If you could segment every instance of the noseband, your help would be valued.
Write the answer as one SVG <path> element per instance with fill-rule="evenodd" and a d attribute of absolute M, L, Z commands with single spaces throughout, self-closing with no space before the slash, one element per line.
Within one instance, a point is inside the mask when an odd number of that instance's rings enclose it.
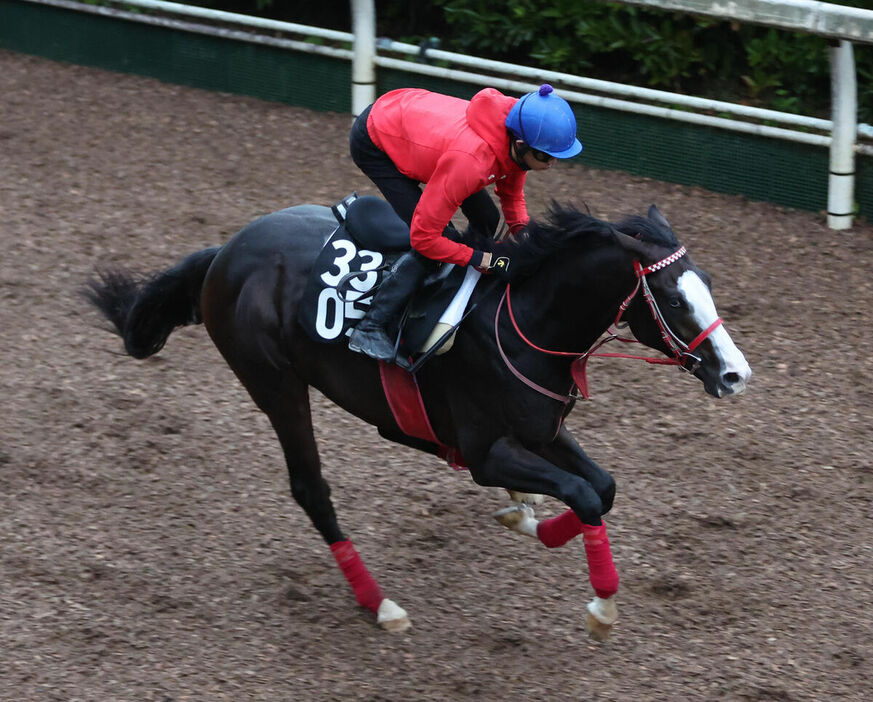
<path fill-rule="evenodd" d="M 660 330 L 663 339 L 673 355 L 672 364 L 679 365 L 682 369 L 693 373 L 700 365 L 701 359 L 692 353 L 716 328 L 722 324 L 722 319 L 718 318 L 689 343 L 685 344 L 678 335 L 671 330 L 659 308 L 646 279 L 647 274 L 657 271 L 671 264 L 686 254 L 686 250 L 684 245 L 674 253 L 662 260 L 647 267 L 642 267 L 638 260 L 634 261 L 637 284 L 634 290 L 620 307 L 619 314 L 616 320 L 616 324 L 640 289 Z"/>
<path fill-rule="evenodd" d="M 642 360 L 653 364 L 676 365 L 688 372 L 694 372 L 702 360 L 692 352 L 722 323 L 721 317 L 717 319 L 687 344 L 671 330 L 659 308 L 647 280 L 647 275 L 660 270 L 673 263 L 686 254 L 686 248 L 682 246 L 667 257 L 644 268 L 638 260 L 634 260 L 634 268 L 637 281 L 634 288 L 621 304 L 614 322 L 609 328 L 609 335 L 584 352 L 567 352 L 544 349 L 532 343 L 519 328 L 512 310 L 509 284 L 502 296 L 495 315 L 495 339 L 502 359 L 512 373 L 521 381 L 538 392 L 551 398 L 565 403 L 575 398 L 577 394 L 559 395 L 531 381 L 513 366 L 504 352 L 499 340 L 498 323 L 500 313 L 505 301 L 515 331 L 525 343 L 536 350 L 549 355 L 576 357 L 571 366 L 571 373 L 576 387 L 583 398 L 589 397 L 586 369 L 588 359 L 592 357 L 612 357 Z M 614 340 L 626 343 L 640 343 L 635 339 L 619 336 L 616 332 L 623 315 L 641 290 L 654 320 L 658 326 L 663 340 L 672 354 L 673 358 L 656 358 L 618 353 L 594 353 L 603 345 Z"/>

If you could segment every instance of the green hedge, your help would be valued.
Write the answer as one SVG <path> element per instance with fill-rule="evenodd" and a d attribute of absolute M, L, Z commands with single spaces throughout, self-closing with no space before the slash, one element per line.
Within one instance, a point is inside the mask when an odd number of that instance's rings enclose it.
<path fill-rule="evenodd" d="M 442 49 L 578 75 L 770 108 L 788 112 L 829 117 L 830 73 L 826 39 L 817 36 L 672 12 L 591 0 L 440 0 L 422 3 L 406 0 L 376 0 L 378 34 L 415 43 L 432 36 L 440 39 Z M 349 31 L 349 3 L 287 3 L 274 0 L 193 0 L 194 4 Z M 860 120 L 873 123 L 873 46 L 856 45 Z M 846 0 L 840 3 L 871 9 L 872 0 Z"/>
<path fill-rule="evenodd" d="M 804 114 L 828 114 L 830 99 L 830 72 L 827 40 L 821 37 L 743 23 L 735 23 L 678 13 L 589 0 L 508 0 L 498 5 L 488 0 L 435 0 L 444 9 L 451 31 L 446 41 L 447 47 L 472 54 L 493 56 L 570 73 L 766 107 Z M 873 53 L 868 46 L 857 46 L 860 117 L 865 120 L 873 118 Z"/>
<path fill-rule="evenodd" d="M 191 33 L 14 0 L 0 0 L 0 48 L 30 53 L 55 59 L 154 77 L 166 81 L 259 97 L 320 110 L 350 112 L 350 64 L 344 60 L 281 50 L 274 47 Z M 632 114 L 575 105 L 585 145 L 584 163 L 597 167 L 622 170 L 651 177 L 811 210 L 824 210 L 827 194 L 827 149 Z M 477 87 L 395 70 L 378 70 L 378 93 L 399 87 L 417 86 L 469 98 Z M 873 157 L 857 158 L 856 198 L 860 215 L 873 220 Z"/>

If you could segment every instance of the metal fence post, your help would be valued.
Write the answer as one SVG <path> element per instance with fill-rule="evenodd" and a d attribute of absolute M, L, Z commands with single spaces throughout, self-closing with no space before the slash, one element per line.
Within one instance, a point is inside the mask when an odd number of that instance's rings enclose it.
<path fill-rule="evenodd" d="M 830 154 L 827 221 L 830 228 L 837 230 L 847 229 L 852 226 L 854 210 L 855 154 L 857 132 L 857 84 L 853 47 L 849 41 L 843 40 L 830 48 L 832 107 L 832 139 Z"/>
<path fill-rule="evenodd" d="M 369 105 L 375 100 L 376 86 L 375 72 L 376 28 L 374 0 L 352 0 L 352 32 L 354 36 L 353 45 L 352 72 L 352 92 L 351 99 L 353 116 L 357 116 Z"/>

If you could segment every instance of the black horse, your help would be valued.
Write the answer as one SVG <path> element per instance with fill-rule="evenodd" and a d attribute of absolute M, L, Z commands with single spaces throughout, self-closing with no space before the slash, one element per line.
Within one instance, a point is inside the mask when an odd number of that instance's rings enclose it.
<path fill-rule="evenodd" d="M 581 449 L 562 422 L 575 403 L 574 384 L 584 386 L 584 355 L 615 322 L 626 322 L 637 339 L 700 379 L 709 395 L 720 397 L 744 392 L 751 370 L 720 322 L 710 294 L 708 276 L 694 264 L 657 208 L 613 225 L 571 208 L 553 204 L 546 222 L 531 222 L 529 237 L 517 245 L 524 275 L 509 284 L 488 285 L 459 329 L 452 350 L 421 365 L 414 375 L 435 437 L 432 442 L 404 434 L 386 398 L 380 364 L 339 344 L 321 344 L 305 333 L 298 319 L 307 279 L 322 246 L 337 224 L 330 208 L 312 205 L 293 206 L 253 221 L 223 245 L 192 254 L 168 270 L 143 278 L 119 271 L 103 271 L 88 284 L 87 297 L 115 327 L 130 355 L 142 359 L 158 352 L 175 327 L 203 322 L 219 351 L 274 427 L 284 452 L 293 495 L 332 550 L 360 604 L 373 610 L 383 628 L 397 630 L 410 626 L 406 613 L 383 595 L 339 525 L 320 464 L 310 414 L 308 386 L 315 387 L 333 402 L 378 428 L 382 437 L 435 454 L 449 446 L 459 451 L 477 484 L 507 488 L 520 503 L 495 515 L 502 523 L 553 548 L 582 533 L 596 597 L 589 605 L 588 631 L 597 638 L 605 637 L 617 616 L 613 597 L 619 586 L 602 518 L 612 507 L 615 481 Z M 520 493 L 548 494 L 570 507 L 559 517 L 538 522 Z"/>

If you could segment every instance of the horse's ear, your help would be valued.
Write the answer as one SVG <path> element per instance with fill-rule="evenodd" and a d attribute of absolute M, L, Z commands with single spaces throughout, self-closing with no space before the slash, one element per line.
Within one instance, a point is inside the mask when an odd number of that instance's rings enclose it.
<path fill-rule="evenodd" d="M 653 203 L 648 210 L 648 218 L 663 227 L 672 232 L 672 227 L 657 207 Z"/>
<path fill-rule="evenodd" d="M 620 246 L 642 260 L 654 259 L 654 248 L 652 244 L 646 242 L 624 233 L 613 227 L 612 232 L 614 237 Z"/>

